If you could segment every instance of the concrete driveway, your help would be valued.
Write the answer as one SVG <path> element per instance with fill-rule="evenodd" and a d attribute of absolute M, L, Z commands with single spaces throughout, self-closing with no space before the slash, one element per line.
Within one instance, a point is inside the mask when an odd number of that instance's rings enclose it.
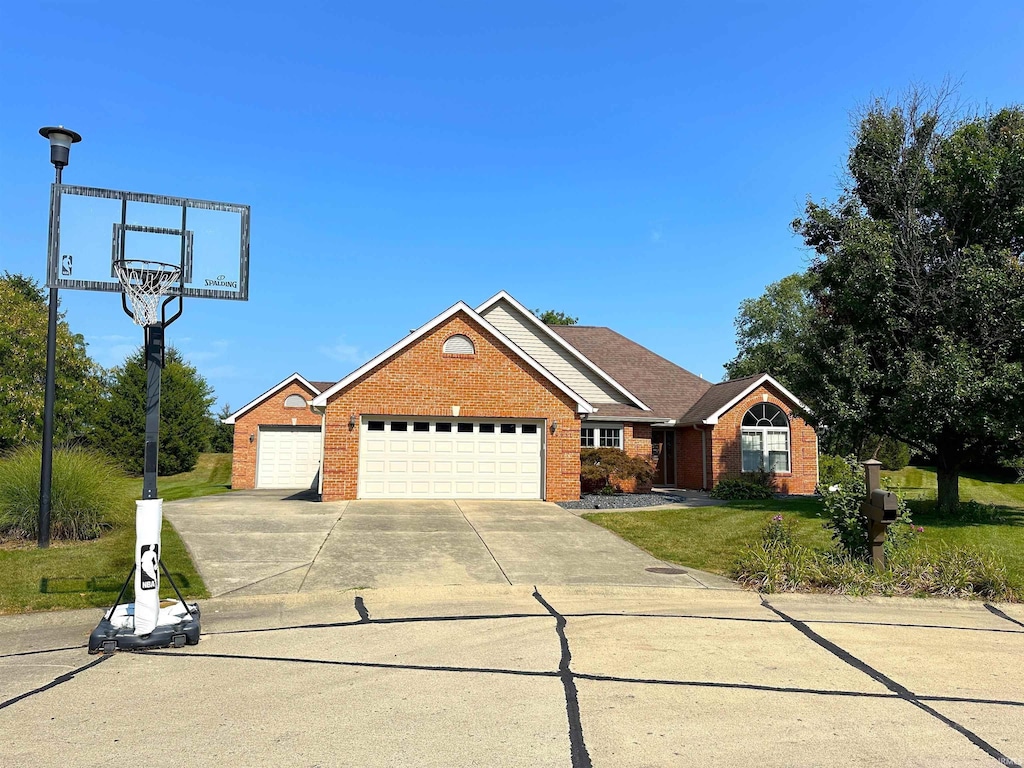
<path fill-rule="evenodd" d="M 196 647 L 89 658 L 83 646 L 99 610 L 0 618 L 0 765 L 42 768 L 143 764 L 152 768 L 188 766 L 438 766 L 542 766 L 640 768 L 654 766 L 862 766 L 866 768 L 918 766 L 1004 766 L 1024 764 L 1024 611 L 1021 606 L 913 599 L 865 600 L 795 595 L 765 596 L 742 591 L 638 587 L 480 585 L 218 598 L 203 601 L 203 638 Z"/>
<path fill-rule="evenodd" d="M 502 585 L 577 584 L 710 587 L 731 588 L 733 582 L 712 574 L 670 567 L 607 531 L 551 503 L 528 501 L 365 501 L 319 503 L 308 494 L 265 491 L 242 491 L 167 503 L 163 513 L 182 536 L 212 594 L 272 594 L 374 587 L 488 584 Z"/>

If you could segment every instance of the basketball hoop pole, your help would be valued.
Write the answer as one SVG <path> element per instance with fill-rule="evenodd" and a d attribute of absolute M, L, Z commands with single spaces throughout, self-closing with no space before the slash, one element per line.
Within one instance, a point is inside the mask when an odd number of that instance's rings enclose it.
<path fill-rule="evenodd" d="M 157 480 L 160 410 L 161 376 L 163 365 L 164 339 L 164 327 L 162 323 L 145 326 L 145 353 L 147 374 L 143 493 L 143 500 L 157 499 Z"/>

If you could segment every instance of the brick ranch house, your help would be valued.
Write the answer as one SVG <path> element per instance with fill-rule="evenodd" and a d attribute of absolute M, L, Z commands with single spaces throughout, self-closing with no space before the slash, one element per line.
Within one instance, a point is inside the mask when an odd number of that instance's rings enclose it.
<path fill-rule="evenodd" d="M 720 479 L 766 468 L 774 472 L 782 493 L 813 494 L 818 478 L 816 432 L 797 413 L 804 405 L 768 374 L 712 384 L 606 327 L 548 326 L 507 293 L 502 291 L 475 309 L 459 302 L 337 382 L 310 381 L 294 373 L 224 420 L 234 425 L 233 488 L 314 488 L 325 501 L 361 498 L 477 498 L 569 500 L 580 498 L 580 447 L 615 447 L 656 461 L 655 485 L 710 490 Z"/>

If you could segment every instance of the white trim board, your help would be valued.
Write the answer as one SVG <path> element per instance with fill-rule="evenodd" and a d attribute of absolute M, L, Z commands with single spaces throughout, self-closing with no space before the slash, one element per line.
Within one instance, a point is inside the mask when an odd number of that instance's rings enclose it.
<path fill-rule="evenodd" d="M 320 390 L 296 372 L 254 399 L 227 417 L 221 420 L 221 423 L 228 424 L 236 424 L 236 419 L 269 397 L 289 384 L 295 382 L 301 383 L 316 395 L 320 395 Z"/>
<path fill-rule="evenodd" d="M 479 306 L 476 311 L 481 314 L 499 301 L 504 300 L 530 321 L 546 335 L 607 383 L 645 412 L 651 410 L 638 398 L 559 335 L 552 331 L 531 312 L 507 292 L 503 290 Z"/>
<path fill-rule="evenodd" d="M 357 369 L 317 396 L 312 402 L 312 406 L 326 406 L 329 398 L 426 335 L 456 314 L 462 312 L 494 337 L 530 367 L 539 373 L 576 403 L 578 413 L 593 413 L 595 409 L 591 404 L 563 383 L 463 301 L 460 301 L 405 337 Z"/>

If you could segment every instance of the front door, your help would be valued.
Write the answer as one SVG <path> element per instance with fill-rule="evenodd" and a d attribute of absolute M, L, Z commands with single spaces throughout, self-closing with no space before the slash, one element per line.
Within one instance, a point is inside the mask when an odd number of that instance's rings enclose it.
<path fill-rule="evenodd" d="M 675 473 L 675 430 L 652 429 L 652 449 L 653 457 L 656 463 L 654 480 L 653 484 L 675 486 L 676 482 Z"/>

